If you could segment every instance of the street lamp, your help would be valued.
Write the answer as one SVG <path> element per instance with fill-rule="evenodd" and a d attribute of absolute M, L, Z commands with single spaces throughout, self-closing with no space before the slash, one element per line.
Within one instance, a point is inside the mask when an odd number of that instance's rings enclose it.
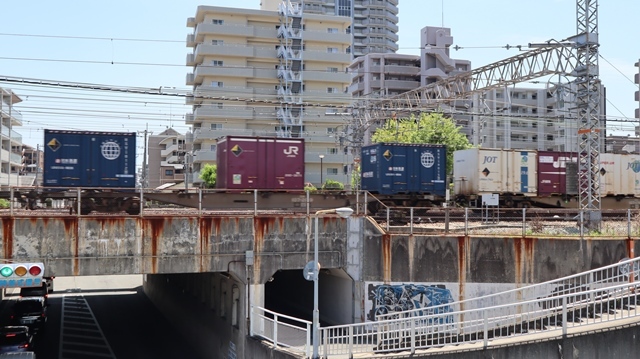
<path fill-rule="evenodd" d="M 323 184 L 323 160 L 325 156 L 322 154 L 319 155 L 320 161 L 320 187 L 322 190 Z"/>
<path fill-rule="evenodd" d="M 319 338 L 319 320 L 318 297 L 318 279 L 320 267 L 318 260 L 318 246 L 319 238 L 318 234 L 319 222 L 319 216 L 325 214 L 337 214 L 342 218 L 347 218 L 353 213 L 353 209 L 346 207 L 332 209 L 320 210 L 315 213 L 315 227 L 314 250 L 313 278 L 314 284 L 314 301 L 312 330 L 313 340 L 313 353 L 312 358 L 315 359 L 319 358 L 318 352 Z M 322 161 L 323 155 L 319 155 Z"/>

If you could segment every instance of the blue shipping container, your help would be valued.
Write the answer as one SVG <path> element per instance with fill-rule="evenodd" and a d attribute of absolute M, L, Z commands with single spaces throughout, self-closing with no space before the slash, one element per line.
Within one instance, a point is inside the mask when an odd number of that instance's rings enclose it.
<path fill-rule="evenodd" d="M 135 172 L 136 168 L 136 133 L 51 130 L 45 129 L 44 148 L 44 162 L 43 185 L 51 187 L 98 187 L 133 188 L 136 184 Z"/>
<path fill-rule="evenodd" d="M 400 194 L 427 194 L 445 196 L 446 192 L 446 149 L 445 145 L 416 144 L 379 143 L 363 147 L 361 155 L 361 183 L 362 189 L 374 193 L 387 195 Z"/>

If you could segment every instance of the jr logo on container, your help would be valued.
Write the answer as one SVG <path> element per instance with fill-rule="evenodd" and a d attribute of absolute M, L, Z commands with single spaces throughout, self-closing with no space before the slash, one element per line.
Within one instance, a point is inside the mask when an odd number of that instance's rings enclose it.
<path fill-rule="evenodd" d="M 299 148 L 296 146 L 289 146 L 287 149 L 283 150 L 284 154 L 288 156 L 289 157 L 294 157 L 298 155 Z"/>

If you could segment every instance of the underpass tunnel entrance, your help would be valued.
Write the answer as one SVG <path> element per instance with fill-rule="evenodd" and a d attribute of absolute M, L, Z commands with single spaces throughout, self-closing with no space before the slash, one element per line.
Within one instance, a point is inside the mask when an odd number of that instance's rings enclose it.
<path fill-rule="evenodd" d="M 302 270 L 280 270 L 272 276 L 273 280 L 268 281 L 265 285 L 265 291 L 264 298 L 265 308 L 279 313 L 305 320 L 312 321 L 313 315 L 314 291 L 314 282 L 305 280 Z M 318 304 L 321 326 L 326 326 L 352 323 L 353 317 L 353 280 L 341 269 L 321 269 L 318 279 Z"/>

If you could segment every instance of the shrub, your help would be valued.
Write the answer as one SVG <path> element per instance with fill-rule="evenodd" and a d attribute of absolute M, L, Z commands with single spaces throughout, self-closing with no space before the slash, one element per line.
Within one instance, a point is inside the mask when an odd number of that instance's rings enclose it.
<path fill-rule="evenodd" d="M 322 188 L 324 190 L 344 190 L 344 185 L 341 183 L 337 181 L 328 179 L 323 183 Z"/>

